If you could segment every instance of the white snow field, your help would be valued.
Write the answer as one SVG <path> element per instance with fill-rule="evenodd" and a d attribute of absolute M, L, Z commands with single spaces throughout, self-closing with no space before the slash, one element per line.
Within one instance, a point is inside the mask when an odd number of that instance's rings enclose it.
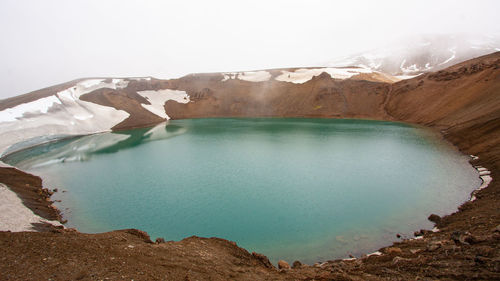
<path fill-rule="evenodd" d="M 301 84 L 306 82 L 310 80 L 315 76 L 319 76 L 322 72 L 328 73 L 332 78 L 337 79 L 346 79 L 350 78 L 355 75 L 363 73 L 372 73 L 373 71 L 369 69 L 356 67 L 354 68 L 317 68 L 309 69 L 301 68 L 303 69 L 298 69 L 292 72 L 286 71 L 283 70 L 281 75 L 277 76 L 275 79 L 279 81 L 295 83 L 296 84 Z"/>
<path fill-rule="evenodd" d="M 223 77 L 222 82 L 224 82 L 231 79 L 238 79 L 246 81 L 255 82 L 262 82 L 270 80 L 270 79 L 272 75 L 267 71 L 250 71 L 248 72 L 240 72 L 222 73 Z"/>
<path fill-rule="evenodd" d="M 121 79 L 112 79 L 111 82 L 105 82 L 105 79 L 89 79 L 79 82 L 74 86 L 48 97 L 43 98 L 0 111 L 0 155 L 4 154 L 7 148 L 14 144 L 31 140 L 35 138 L 39 138 L 39 142 L 52 137 L 57 136 L 80 135 L 108 131 L 114 126 L 129 117 L 129 114 L 125 111 L 80 100 L 80 96 L 101 88 L 120 89 L 124 88 L 128 85 L 128 81 Z"/>
<path fill-rule="evenodd" d="M 156 91 L 152 90 L 144 91 L 138 91 L 137 93 L 147 99 L 151 104 L 149 105 L 141 104 L 144 108 L 156 115 L 163 118 L 169 120 L 170 118 L 166 113 L 164 107 L 165 103 L 169 100 L 173 100 L 180 103 L 188 103 L 190 100 L 188 94 L 184 91 L 166 89 L 164 90 L 160 90 Z"/>
<path fill-rule="evenodd" d="M 35 214 L 23 204 L 21 199 L 5 185 L 0 183 L 0 231 L 10 231 L 14 232 L 25 231 L 34 231 L 31 223 L 49 223 L 55 225 L 62 225 L 57 221 L 50 221 L 42 218 Z"/>

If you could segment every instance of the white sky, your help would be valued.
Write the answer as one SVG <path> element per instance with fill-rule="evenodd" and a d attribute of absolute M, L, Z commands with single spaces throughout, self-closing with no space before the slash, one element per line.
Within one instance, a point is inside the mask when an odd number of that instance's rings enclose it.
<path fill-rule="evenodd" d="M 0 99 L 24 93 L 81 77 L 102 76 L 154 76 L 160 78 L 169 78 L 197 72 L 205 72 L 262 69 L 276 67 L 311 65 L 337 57 L 373 48 L 403 37 L 425 33 L 494 33 L 500 31 L 500 1 L 443 1 L 381 1 L 292 1 L 253 0 L 245 1 L 197 1 L 71 0 L 0 0 Z"/>

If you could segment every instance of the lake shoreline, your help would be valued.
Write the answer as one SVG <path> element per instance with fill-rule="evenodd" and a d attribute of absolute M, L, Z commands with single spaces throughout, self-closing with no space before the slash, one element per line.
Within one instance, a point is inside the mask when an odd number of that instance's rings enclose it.
<path fill-rule="evenodd" d="M 417 239 L 406 239 L 380 250 L 378 254 L 346 261 L 323 261 L 309 267 L 296 262 L 277 270 L 265 256 L 240 248 L 233 242 L 216 238 L 190 237 L 177 242 L 172 241 L 153 243 L 145 233 L 137 230 L 126 230 L 95 234 L 84 234 L 71 229 L 52 229 L 47 232 L 0 232 L 0 247 L 3 251 L 3 259 L 0 265 L 0 278 L 20 279 L 41 280 L 93 279 L 178 280 L 426 280 L 500 280 L 500 183 L 497 179 L 500 175 L 500 122 L 498 96 L 499 89 L 500 51 L 492 54 L 466 61 L 437 72 L 430 72 L 411 79 L 393 83 L 333 79 L 324 73 L 303 84 L 292 84 L 280 81 L 256 82 L 233 80 L 221 82 L 221 73 L 192 75 L 170 80 L 130 81 L 132 88 L 109 91 L 95 91 L 81 97 L 85 100 L 128 112 L 131 116 L 111 129 L 118 129 L 154 122 L 159 117 L 146 112 L 139 96 L 129 96 L 128 90 L 174 89 L 186 92 L 192 102 L 180 104 L 175 101 L 167 101 L 164 107 L 167 114 L 174 119 L 202 117 L 252 117 L 272 114 L 281 117 L 303 116 L 339 118 L 343 117 L 394 120 L 428 127 L 438 132 L 464 154 L 479 157 L 470 161 L 472 166 L 482 166 L 489 170 L 492 180 L 487 187 L 473 193 L 475 200 L 464 202 L 455 213 L 442 217 L 432 217 L 439 231 L 417 231 Z M 75 84 L 67 83 L 8 100 L 3 103 L 4 108 L 51 95 Z M 47 132 L 36 127 L 34 133 Z M 21 188 L 24 184 L 19 178 L 17 182 Z"/>
<path fill-rule="evenodd" d="M 12 167 L 0 167 L 0 173 L 7 174 L 12 174 L 14 179 L 10 182 L 9 186 L 19 186 L 14 191 L 22 200 L 24 205 L 35 213 L 46 219 L 52 219 L 61 220 L 60 211 L 55 208 L 50 200 L 50 191 L 42 187 L 40 178 L 36 176 L 31 175 Z M 418 235 L 416 239 L 410 239 L 397 242 L 390 246 L 381 248 L 377 253 L 382 253 L 379 255 L 366 255 L 358 259 L 340 260 L 333 261 L 334 264 L 341 262 L 346 263 L 355 262 L 358 260 L 372 260 L 377 258 L 381 259 L 388 255 L 387 250 L 395 247 L 400 249 L 405 247 L 402 245 L 433 239 L 433 235 L 448 233 L 443 224 L 447 219 L 461 213 L 465 209 L 471 209 L 470 205 L 476 205 L 481 202 L 481 194 L 484 190 L 488 190 L 488 185 L 479 188 L 471 194 L 471 200 L 465 202 L 458 207 L 458 212 L 444 217 L 434 226 L 440 229 L 438 232 L 428 231 L 420 231 L 422 235 Z M 45 232 L 60 232 L 64 233 L 68 231 L 74 233 L 79 233 L 78 231 L 61 229 L 61 226 L 51 226 L 46 224 L 42 224 L 34 230 Z M 474 157 L 469 163 L 482 174 L 485 175 L 485 170 L 478 169 L 478 166 L 483 167 L 483 157 Z M 331 262 L 318 261 L 319 267 L 321 269 Z M 468 232 L 468 225 L 463 225 L 463 228 L 453 230 Z M 456 144 L 452 143 L 463 155 L 464 153 Z M 488 171 L 487 175 L 491 177 L 492 171 Z M 447 142 L 446 136 L 440 133 Z M 84 234 L 87 235 L 99 235 L 97 234 Z M 489 160 L 487 155 L 485 161 Z M 267 258 L 263 257 L 261 259 L 267 260 Z M 26 182 L 35 182 L 31 183 L 26 184 Z M 182 243 L 180 241 L 173 243 Z M 307 267 L 305 264 L 301 267 Z M 30 187 L 28 189 L 22 187 Z"/>
<path fill-rule="evenodd" d="M 149 135 L 149 128 L 122 132 L 115 137 L 115 133 L 100 134 L 42 146 L 5 157 L 3 161 L 42 177 L 44 187 L 66 189 L 68 193 L 55 193 L 55 199 L 63 199 L 55 205 L 65 212 L 63 216 L 70 222 L 65 225 L 86 233 L 100 233 L 132 226 L 147 231 L 151 236 L 179 240 L 192 234 L 208 237 L 212 235 L 235 241 L 249 249 L 266 254 L 275 264 L 279 259 L 298 260 L 310 265 L 320 260 L 346 258 L 350 254 L 359 257 L 398 240 L 395 233 L 405 237 L 412 237 L 413 232 L 420 229 L 431 229 L 432 225 L 426 218 L 432 212 L 444 216 L 457 210 L 457 206 L 469 199 L 470 187 L 481 185 L 478 180 L 469 180 L 476 174 L 463 155 L 458 153 L 432 131 L 407 124 L 364 120 L 327 120 L 286 118 L 274 119 L 262 118 L 238 119 L 208 119 L 178 120 L 159 126 L 158 132 L 171 132 L 164 136 L 170 138 L 174 128 L 182 128 L 187 133 L 179 135 L 174 142 L 155 142 L 144 146 L 134 154 L 135 147 L 150 142 L 149 136 L 156 136 L 153 140 L 160 140 L 157 134 Z M 243 151 L 257 149 L 259 162 L 251 164 L 266 167 L 276 159 L 287 157 L 293 163 L 315 161 L 317 169 L 329 167 L 327 173 L 309 171 L 315 178 L 303 196 L 311 195 L 310 201 L 316 204 L 315 210 L 293 211 L 294 207 L 306 203 L 295 196 L 283 194 L 275 197 L 276 192 L 258 191 L 259 200 L 241 200 L 242 206 L 258 206 L 258 216 L 251 226 L 235 219 L 232 230 L 221 224 L 214 233 L 214 227 L 203 227 L 203 222 L 243 218 L 255 211 L 249 209 L 245 212 L 234 210 L 234 215 L 225 215 L 231 207 L 223 207 L 225 212 L 218 212 L 220 204 L 232 206 L 228 198 L 216 194 L 231 192 L 224 186 L 242 183 L 253 187 L 239 189 L 240 194 L 254 195 L 251 191 L 265 185 L 267 190 L 294 190 L 293 193 L 301 194 L 302 186 L 309 184 L 298 179 L 291 181 L 279 176 L 280 171 L 273 171 L 271 179 L 266 175 L 273 167 L 256 170 L 262 180 L 255 186 L 243 169 L 238 165 L 245 165 L 245 152 L 235 159 L 214 147 L 210 139 L 221 141 L 225 135 L 225 147 L 232 147 L 232 154 L 240 155 L 238 147 L 244 146 Z M 201 148 L 204 144 L 223 157 L 230 167 L 240 167 L 234 172 L 228 167 L 222 174 L 234 174 L 237 179 L 227 178 L 223 181 L 209 181 L 212 173 L 221 173 L 214 169 L 209 174 L 194 171 L 179 178 L 169 173 L 179 167 L 186 172 L 182 159 L 173 167 L 163 161 L 168 158 L 183 158 L 183 154 L 173 153 L 172 150 L 190 151 L 192 155 L 199 155 L 197 161 L 205 162 Z M 133 166 L 163 167 L 165 177 L 157 177 L 158 171 L 150 174 L 136 170 L 143 177 L 121 180 L 134 173 L 125 165 L 105 177 L 93 177 L 98 171 L 87 171 L 88 167 L 98 165 L 102 169 L 113 166 L 115 161 L 123 163 L 130 157 L 137 160 Z M 198 207 L 189 205 L 189 201 L 204 202 L 197 194 L 183 195 L 185 191 L 204 185 L 211 190 L 203 192 L 218 197 L 217 202 L 207 199 L 211 208 L 204 210 L 213 214 L 199 219 L 193 218 L 191 214 Z M 339 172 L 360 168 L 364 177 L 373 178 L 373 183 L 365 180 L 330 178 L 329 174 L 338 170 L 339 161 L 343 162 Z M 361 208 L 372 210 L 348 221 L 360 226 L 345 229 L 339 225 L 344 219 L 322 214 L 355 213 Z M 287 229 L 296 224 L 301 225 L 293 228 L 303 233 L 301 239 L 285 230 L 261 231 L 278 227 L 266 224 L 269 220 L 265 214 L 280 216 L 278 224 Z M 134 193 L 146 179 L 149 183 L 141 193 L 155 194 L 156 198 L 163 196 L 185 198 L 185 203 L 176 204 L 165 198 L 159 202 L 153 198 Z M 276 143 L 278 137 L 271 128 L 279 128 L 279 141 L 288 153 L 282 154 L 267 150 L 269 136 Z M 139 206 L 145 201 L 150 207 L 139 212 L 113 207 L 115 198 L 123 198 L 122 206 Z M 208 128 L 214 128 L 202 143 L 191 140 L 188 147 L 182 144 L 198 131 L 203 132 Z M 114 146 L 127 150 L 125 159 L 113 153 L 92 153 L 97 148 L 115 152 Z M 371 170 L 369 163 L 393 167 L 395 162 L 403 170 L 391 172 L 385 168 Z M 184 188 L 161 191 L 160 185 L 174 181 Z M 260 239 L 238 231 L 249 227 L 259 229 Z M 250 146 L 236 141 L 243 135 L 249 137 L 259 133 Z M 335 196 L 339 191 L 350 204 L 340 208 Z M 93 159 L 90 163 L 61 164 L 45 166 L 45 163 L 81 161 Z M 299 164 L 283 164 L 282 169 L 305 169 Z M 353 138 L 363 153 L 350 152 Z M 155 214 L 168 218 L 168 226 L 153 218 Z M 415 175 L 427 179 L 406 183 L 406 179 Z M 402 197 L 395 192 L 401 188 L 408 189 L 408 194 Z M 322 231 L 310 225 L 327 225 L 330 231 Z M 366 200 L 350 196 L 356 194 L 369 194 Z M 114 192 L 105 190 L 105 186 L 121 186 Z M 140 158 L 151 153 L 165 155 L 161 157 Z M 184 177 L 203 178 L 208 180 L 184 181 Z M 302 137 L 310 142 L 303 153 Z M 122 219 L 124 213 L 141 219 Z M 383 209 L 385 214 L 379 222 L 377 212 Z M 284 216 L 275 211 L 291 209 Z M 167 215 L 173 211 L 184 215 L 176 216 Z M 412 200 L 413 195 L 422 197 L 421 201 Z M 397 198 L 393 205 L 386 198 Z M 281 199 L 289 202 L 285 204 L 274 201 Z M 158 203 L 168 205 L 168 208 L 159 207 Z M 396 177 L 388 183 L 387 176 Z M 220 186 L 214 190 L 208 187 L 215 185 Z M 301 156 L 287 156 L 289 152 Z M 135 194 L 131 200 L 126 194 Z M 455 177 L 447 178 L 450 174 L 456 173 Z M 199 227 L 186 225 L 186 221 Z M 319 138 L 312 143 L 309 138 Z M 337 160 L 329 159 L 331 153 Z M 265 182 L 275 182 L 268 187 Z M 401 202 L 408 202 L 408 209 Z M 142 223 L 150 218 L 151 223 Z M 379 179 L 378 174 L 387 175 Z M 359 225 L 358 220 L 367 221 Z"/>

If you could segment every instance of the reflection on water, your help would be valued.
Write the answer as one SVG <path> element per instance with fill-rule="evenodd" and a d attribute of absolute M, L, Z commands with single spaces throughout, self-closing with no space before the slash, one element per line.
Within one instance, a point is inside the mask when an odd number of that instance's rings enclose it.
<path fill-rule="evenodd" d="M 121 150 L 132 148 L 148 142 L 161 140 L 171 138 L 177 136 L 186 132 L 186 128 L 182 126 L 171 124 L 168 121 L 151 128 L 145 128 L 84 136 L 65 139 L 55 142 L 46 143 L 36 147 L 38 149 L 26 149 L 4 157 L 1 160 L 22 169 L 27 169 L 40 167 L 57 163 L 80 161 L 88 161 L 93 154 L 115 153 Z"/>

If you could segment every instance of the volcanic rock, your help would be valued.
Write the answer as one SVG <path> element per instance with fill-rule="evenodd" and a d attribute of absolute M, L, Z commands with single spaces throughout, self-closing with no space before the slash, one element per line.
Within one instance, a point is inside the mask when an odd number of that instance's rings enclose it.
<path fill-rule="evenodd" d="M 279 260 L 278 263 L 278 268 L 281 269 L 289 270 L 291 268 L 289 264 L 285 261 L 283 260 Z"/>
<path fill-rule="evenodd" d="M 384 251 L 385 253 L 390 255 L 393 254 L 401 254 L 402 252 L 402 250 L 400 248 L 396 247 L 387 247 L 389 248 L 385 248 Z"/>
<path fill-rule="evenodd" d="M 260 254 L 261 253 L 252 252 L 252 256 L 262 263 L 265 267 L 270 269 L 274 269 L 274 267 L 267 257 L 267 256 Z"/>
<path fill-rule="evenodd" d="M 440 241 L 432 241 L 434 242 L 430 242 L 427 246 L 427 251 L 431 252 L 435 251 L 440 248 L 441 248 L 442 244 Z"/>
<path fill-rule="evenodd" d="M 441 217 L 440 216 L 435 214 L 431 214 L 428 218 L 428 220 L 437 224 L 438 223 L 441 221 Z"/>
<path fill-rule="evenodd" d="M 296 260 L 298 261 L 294 261 L 292 265 L 292 268 L 295 269 L 302 267 L 303 265 L 300 261 Z"/>

